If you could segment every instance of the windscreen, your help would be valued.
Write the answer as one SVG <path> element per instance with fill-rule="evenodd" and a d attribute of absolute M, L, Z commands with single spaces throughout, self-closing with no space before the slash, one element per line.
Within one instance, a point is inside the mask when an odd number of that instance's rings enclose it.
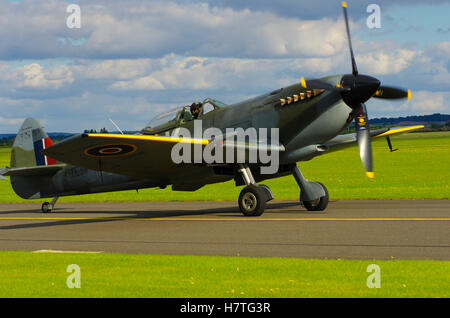
<path fill-rule="evenodd" d="M 148 124 L 145 129 L 154 128 L 160 126 L 164 124 L 175 124 L 177 119 L 177 114 L 179 111 L 179 109 L 174 109 L 174 110 L 164 113 L 158 115 L 151 120 Z"/>

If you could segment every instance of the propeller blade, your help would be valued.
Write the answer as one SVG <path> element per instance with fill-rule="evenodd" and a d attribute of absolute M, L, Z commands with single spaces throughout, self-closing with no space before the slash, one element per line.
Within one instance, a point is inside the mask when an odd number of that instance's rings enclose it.
<path fill-rule="evenodd" d="M 370 131 L 369 122 L 367 114 L 367 110 L 365 104 L 361 103 L 355 110 L 355 119 L 356 135 L 361 159 L 366 171 L 366 175 L 370 178 L 374 178 L 373 166 L 372 159 L 372 153 Z"/>
<path fill-rule="evenodd" d="M 411 97 L 411 92 L 410 90 L 406 90 L 402 88 L 385 86 L 380 86 L 378 90 L 375 93 L 373 97 L 377 98 L 388 99 L 401 99 L 406 98 L 410 99 Z"/>
<path fill-rule="evenodd" d="M 350 32 L 349 25 L 348 17 L 347 12 L 347 4 L 344 0 L 342 3 L 342 4 L 344 16 L 346 27 L 347 36 L 350 53 L 352 65 L 352 73 L 353 75 L 357 75 L 358 73 L 357 67 L 353 51 L 352 45 Z"/>
<path fill-rule="evenodd" d="M 351 88 L 346 88 L 334 86 L 328 82 L 318 79 L 305 80 L 302 76 L 301 81 L 301 86 L 306 89 L 306 88 L 311 89 L 319 89 L 339 91 L 349 91 L 350 89 Z"/>

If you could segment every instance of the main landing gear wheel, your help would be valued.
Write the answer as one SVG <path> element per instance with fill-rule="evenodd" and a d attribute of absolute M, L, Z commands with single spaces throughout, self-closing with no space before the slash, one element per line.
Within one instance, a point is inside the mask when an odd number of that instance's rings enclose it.
<path fill-rule="evenodd" d="M 52 206 L 49 202 L 44 202 L 41 207 L 41 211 L 44 213 L 48 213 L 52 211 L 53 207 Z"/>
<path fill-rule="evenodd" d="M 328 204 L 329 200 L 329 195 L 327 189 L 322 183 L 318 182 L 317 183 L 321 185 L 325 192 L 325 196 L 321 197 L 318 199 L 310 201 L 304 201 L 302 202 L 305 207 L 308 211 L 321 211 L 325 210 Z"/>
<path fill-rule="evenodd" d="M 242 213 L 246 216 L 260 216 L 264 211 L 267 199 L 266 189 L 262 187 L 253 184 L 245 187 L 240 193 L 238 201 L 239 207 Z"/>

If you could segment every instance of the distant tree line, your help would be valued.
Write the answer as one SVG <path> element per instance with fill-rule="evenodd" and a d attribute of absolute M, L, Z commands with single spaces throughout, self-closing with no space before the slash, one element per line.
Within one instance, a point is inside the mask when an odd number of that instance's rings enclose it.
<path fill-rule="evenodd" d="M 0 147 L 12 147 L 13 144 L 15 139 L 16 135 L 10 134 L 6 134 L 8 135 L 0 135 Z M 72 136 L 72 134 L 66 133 L 50 133 L 48 134 L 52 141 L 54 143 L 58 142 L 70 136 Z"/>
<path fill-rule="evenodd" d="M 400 117 L 392 118 L 381 117 L 381 118 L 370 119 L 370 124 L 380 124 L 389 125 L 396 124 L 404 122 L 422 122 L 430 124 L 434 122 L 439 122 L 442 126 L 447 125 L 450 121 L 450 115 L 436 113 L 431 115 L 413 116 Z"/>
<path fill-rule="evenodd" d="M 1 138 L 0 139 L 0 146 L 3 147 L 11 147 L 14 141 L 14 137 L 3 137 Z"/>
<path fill-rule="evenodd" d="M 416 124 L 420 124 L 425 126 L 425 128 L 418 130 L 412 132 L 425 132 L 446 131 L 450 131 L 450 115 L 435 113 L 437 114 L 418 116 L 411 116 L 392 118 L 386 118 L 386 117 L 371 119 L 369 121 L 371 130 L 373 130 L 397 126 L 407 126 Z M 342 133 L 354 132 L 355 130 L 354 122 Z"/>
<path fill-rule="evenodd" d="M 85 128 L 84 133 L 97 133 L 97 130 L 95 129 L 89 129 L 91 130 L 86 129 Z M 108 133 L 108 130 L 104 127 L 101 129 L 100 129 L 99 133 Z"/>
<path fill-rule="evenodd" d="M 100 130 L 100 131 L 95 130 L 97 129 L 86 129 L 82 132 L 85 133 L 110 133 L 115 134 L 120 133 L 117 131 L 109 132 L 105 127 L 101 129 Z M 125 134 L 134 134 L 138 132 L 136 131 L 126 131 L 126 130 L 122 132 Z"/>

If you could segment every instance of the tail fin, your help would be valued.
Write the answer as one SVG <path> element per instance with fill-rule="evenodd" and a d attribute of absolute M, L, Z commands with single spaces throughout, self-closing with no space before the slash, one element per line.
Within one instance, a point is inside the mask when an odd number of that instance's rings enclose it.
<path fill-rule="evenodd" d="M 30 167 L 50 165 L 56 164 L 56 160 L 46 156 L 41 153 L 42 150 L 54 144 L 53 143 L 44 130 L 40 123 L 36 120 L 32 118 L 27 118 L 22 125 L 17 135 L 12 148 L 11 155 L 11 163 L 10 161 L 11 168 Z"/>

